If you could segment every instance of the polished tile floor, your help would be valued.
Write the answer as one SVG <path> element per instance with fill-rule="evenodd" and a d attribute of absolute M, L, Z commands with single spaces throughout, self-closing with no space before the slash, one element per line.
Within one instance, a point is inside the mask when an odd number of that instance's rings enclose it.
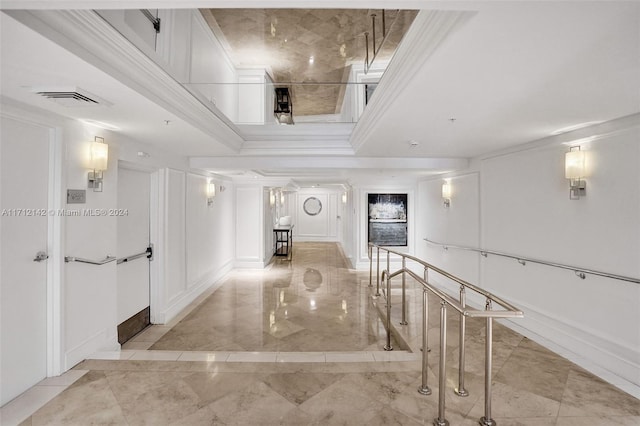
<path fill-rule="evenodd" d="M 429 384 L 434 394 L 425 397 L 416 391 L 421 382 L 420 338 L 421 290 L 408 281 L 408 326 L 399 326 L 399 288 L 392 289 L 392 322 L 397 334 L 392 353 L 380 350 L 386 338 L 377 313 L 384 310 L 384 302 L 368 284 L 368 274 L 348 270 L 337 246 L 329 243 L 297 243 L 292 263 L 278 260 L 264 271 L 235 271 L 215 290 L 204 296 L 168 325 L 149 327 L 125 345 L 120 353 L 99 353 L 75 367 L 71 385 L 21 423 L 25 425 L 145 424 L 160 425 L 333 425 L 411 425 L 430 424 L 438 414 L 438 314 L 436 300 L 431 300 L 429 335 Z M 536 336 L 527 337 L 497 323 L 494 330 L 493 417 L 499 425 L 640 425 L 640 403 L 636 389 L 629 390 L 634 396 L 607 382 L 529 338 L 551 345 Z M 451 334 L 447 345 L 446 418 L 452 425 L 474 425 L 483 414 L 483 343 L 484 331 L 483 322 L 468 321 L 465 387 L 471 394 L 463 399 L 452 393 L 458 379 L 457 318 L 451 314 L 447 317 Z"/>

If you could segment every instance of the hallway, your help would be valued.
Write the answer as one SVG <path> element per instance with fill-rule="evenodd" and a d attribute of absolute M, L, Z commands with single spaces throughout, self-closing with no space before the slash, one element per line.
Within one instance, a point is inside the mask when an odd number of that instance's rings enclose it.
<path fill-rule="evenodd" d="M 333 243 L 297 243 L 292 262 L 278 260 L 263 271 L 236 271 L 224 280 L 219 288 L 195 302 L 168 326 L 151 326 L 127 343 L 120 353 L 100 353 L 76 366 L 71 372 L 82 377 L 21 424 L 26 425 L 142 424 L 209 425 L 297 425 L 326 424 L 409 425 L 431 424 L 438 412 L 437 374 L 438 370 L 437 309 L 431 309 L 430 328 L 429 382 L 434 394 L 425 397 L 416 391 L 421 382 L 420 359 L 412 325 L 419 324 L 421 313 L 417 306 L 422 291 L 409 281 L 409 325 L 402 331 L 403 339 L 415 352 L 400 350 L 394 341 L 394 352 L 382 351 L 385 334 L 372 297 L 376 288 L 368 288 L 368 274 L 347 269 L 338 246 Z M 640 401 L 531 340 L 497 323 L 495 328 L 493 416 L 499 425 L 636 425 L 640 420 Z M 452 392 L 457 374 L 455 316 L 449 315 L 450 328 L 446 419 L 453 425 L 475 425 L 483 410 L 483 328 L 471 322 L 468 329 L 466 383 L 471 396 L 459 399 Z"/>

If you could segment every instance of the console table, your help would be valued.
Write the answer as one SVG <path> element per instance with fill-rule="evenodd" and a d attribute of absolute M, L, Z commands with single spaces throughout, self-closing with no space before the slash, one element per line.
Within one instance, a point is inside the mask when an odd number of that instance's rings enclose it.
<path fill-rule="evenodd" d="M 277 225 L 273 230 L 274 234 L 274 256 L 282 256 L 290 258 L 292 254 L 292 248 L 293 244 L 292 237 L 292 232 L 294 225 L 285 226 L 281 225 Z"/>

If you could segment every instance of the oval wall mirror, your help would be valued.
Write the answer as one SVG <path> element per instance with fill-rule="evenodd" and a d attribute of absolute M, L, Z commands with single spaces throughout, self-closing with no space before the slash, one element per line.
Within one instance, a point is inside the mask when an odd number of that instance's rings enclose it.
<path fill-rule="evenodd" d="M 309 197 L 304 201 L 303 206 L 304 212 L 311 216 L 313 216 L 317 215 L 321 212 L 322 208 L 322 204 L 318 198 L 314 197 Z"/>

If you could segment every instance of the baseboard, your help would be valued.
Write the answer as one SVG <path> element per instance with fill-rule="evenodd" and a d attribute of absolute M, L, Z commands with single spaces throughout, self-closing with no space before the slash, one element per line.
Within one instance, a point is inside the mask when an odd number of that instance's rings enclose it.
<path fill-rule="evenodd" d="M 543 313 L 538 310 L 519 301 L 512 302 L 525 312 L 525 317 L 520 319 L 501 321 L 506 326 L 514 325 L 530 331 L 585 360 L 590 362 L 640 387 L 640 353 L 632 348 L 613 341 L 603 336 L 599 336 L 583 328 L 559 319 L 548 313 Z"/>
<path fill-rule="evenodd" d="M 223 266 L 205 275 L 181 295 L 175 299 L 173 303 L 165 309 L 154 316 L 154 324 L 165 324 L 170 321 L 199 296 L 204 292 L 211 288 L 222 284 L 221 280 L 225 276 L 233 269 L 233 262 L 229 261 Z"/>
<path fill-rule="evenodd" d="M 251 258 L 253 259 L 236 259 L 233 264 L 233 268 L 244 269 L 264 269 L 267 264 L 265 261 L 259 260 Z"/>
<path fill-rule="evenodd" d="M 333 236 L 333 237 L 324 236 L 302 235 L 296 235 L 293 239 L 294 243 L 297 242 L 338 242 L 337 237 Z"/>
<path fill-rule="evenodd" d="M 98 351 L 116 351 L 120 350 L 120 345 L 117 341 L 117 332 L 114 326 L 114 331 L 104 330 L 100 331 L 89 337 L 79 344 L 65 353 L 63 370 L 66 371 L 70 369 L 87 358 L 90 355 Z"/>

